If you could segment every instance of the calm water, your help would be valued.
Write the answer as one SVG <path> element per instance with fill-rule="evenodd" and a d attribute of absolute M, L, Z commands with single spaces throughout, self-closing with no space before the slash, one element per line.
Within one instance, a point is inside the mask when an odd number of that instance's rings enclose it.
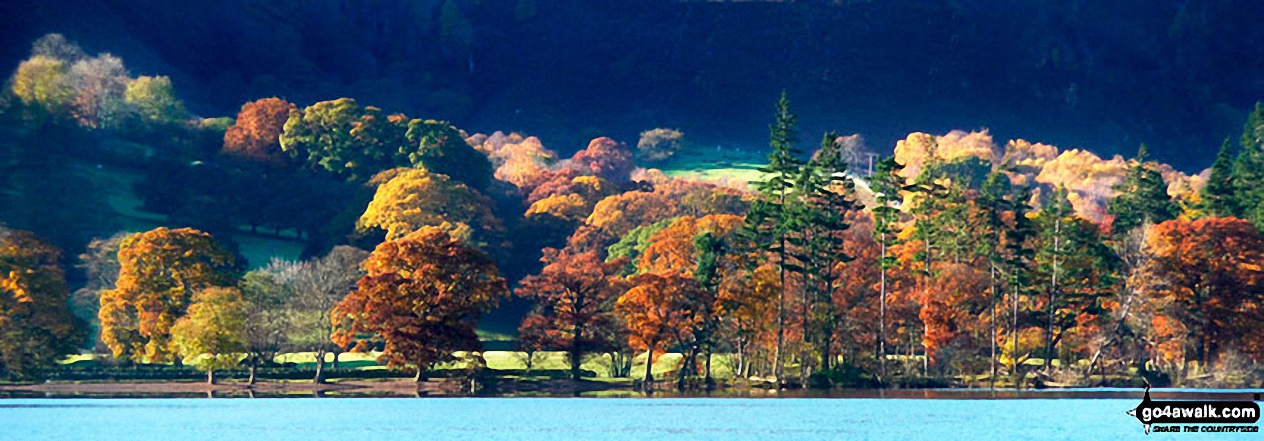
<path fill-rule="evenodd" d="M 0 399 L 0 439 L 29 440 L 122 440 L 145 439 L 174 440 L 369 440 L 373 439 L 452 440 L 528 440 L 577 439 L 606 441 L 628 439 L 751 440 L 822 439 L 1146 439 L 1141 424 L 1124 413 L 1140 400 L 1124 399 L 929 400 L 923 399 L 759 399 L 637 398 L 623 399 L 557 398 L 488 398 L 364 399 Z M 1181 433 L 1180 440 L 1216 436 Z M 1259 434 L 1220 434 L 1228 437 L 1254 438 Z M 1149 439 L 1177 434 L 1155 433 Z"/>

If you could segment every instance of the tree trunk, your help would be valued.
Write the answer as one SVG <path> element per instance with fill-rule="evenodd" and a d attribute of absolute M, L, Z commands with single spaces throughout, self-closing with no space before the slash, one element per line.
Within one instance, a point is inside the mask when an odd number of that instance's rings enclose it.
<path fill-rule="evenodd" d="M 1060 218 L 1056 218 L 1055 223 L 1054 250 L 1053 255 L 1049 301 L 1047 308 L 1048 318 L 1046 354 L 1044 362 L 1044 369 L 1047 373 L 1051 367 L 1051 362 L 1054 357 L 1055 351 L 1054 347 L 1055 343 L 1053 334 L 1055 322 L 1054 317 L 1056 310 L 1055 302 L 1057 297 L 1058 281 L 1058 254 L 1060 250 Z"/>
<path fill-rule="evenodd" d="M 581 378 L 581 374 L 582 352 L 579 343 L 578 335 L 577 333 L 573 339 L 572 337 L 572 345 L 569 352 L 570 364 L 570 376 L 573 381 L 579 381 Z"/>
<path fill-rule="evenodd" d="M 425 374 L 426 369 L 420 362 L 418 364 L 414 380 L 416 383 L 420 383 L 424 382 L 428 379 Z"/>
<path fill-rule="evenodd" d="M 696 363 L 696 357 L 699 351 L 699 346 L 695 344 L 690 349 L 688 354 L 684 357 L 682 365 L 678 374 L 678 378 L 677 389 L 683 391 L 686 387 L 686 380 L 691 370 L 695 369 Z"/>
<path fill-rule="evenodd" d="M 712 359 L 712 350 L 710 345 L 708 345 L 706 350 L 705 369 L 705 373 L 704 382 L 708 390 L 713 388 L 714 385 L 714 381 L 712 377 L 711 365 Z"/>
<path fill-rule="evenodd" d="M 990 310 L 991 318 L 989 323 L 991 330 L 990 347 L 991 347 L 990 370 L 989 384 L 991 389 L 995 389 L 995 378 L 997 374 L 997 368 L 996 359 L 997 347 L 996 340 L 997 336 L 996 315 L 996 291 L 997 287 L 996 280 L 996 270 L 995 265 L 990 265 L 990 284 L 991 288 L 990 293 Z"/>
<path fill-rule="evenodd" d="M 652 374 L 653 358 L 653 344 L 650 344 L 651 349 L 647 350 L 646 368 L 642 383 L 642 390 L 648 392 L 653 389 L 653 378 Z"/>
<path fill-rule="evenodd" d="M 887 375 L 885 364 L 886 318 L 886 270 L 885 266 L 886 260 L 886 246 L 885 231 L 881 235 L 881 245 L 880 278 L 880 312 L 878 350 L 879 371 L 884 381 Z"/>
<path fill-rule="evenodd" d="M 258 356 L 253 354 L 249 357 L 250 363 L 249 368 L 249 372 L 248 385 L 252 386 L 256 384 L 256 380 L 258 361 Z"/>
<path fill-rule="evenodd" d="M 215 376 L 215 371 L 212 369 L 208 369 L 207 372 L 207 384 L 210 385 L 214 385 L 218 382 Z"/>
<path fill-rule="evenodd" d="M 316 352 L 316 369 L 315 376 L 313 380 L 314 384 L 324 384 L 324 369 L 325 357 L 326 351 L 323 349 L 321 349 Z"/>
<path fill-rule="evenodd" d="M 335 371 L 339 369 L 339 360 L 341 352 L 340 350 L 334 350 L 333 353 L 333 358 L 331 368 Z"/>
<path fill-rule="evenodd" d="M 778 307 L 777 328 L 776 345 L 773 360 L 773 374 L 776 389 L 781 389 L 783 381 L 783 360 L 784 330 L 786 318 L 785 310 L 786 294 L 786 287 L 785 252 L 786 241 L 783 235 L 781 240 L 780 261 L 780 290 Z M 782 199 L 784 204 L 784 195 Z"/>

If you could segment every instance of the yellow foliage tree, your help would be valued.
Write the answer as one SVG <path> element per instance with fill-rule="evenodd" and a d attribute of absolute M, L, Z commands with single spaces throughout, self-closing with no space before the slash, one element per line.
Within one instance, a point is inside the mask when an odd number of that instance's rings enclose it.
<path fill-rule="evenodd" d="M 386 231 L 386 240 L 396 240 L 427 226 L 437 227 L 448 232 L 458 239 L 480 246 L 497 245 L 491 240 L 498 237 L 503 228 L 500 221 L 491 211 L 493 202 L 485 196 L 461 183 L 450 180 L 447 176 L 429 172 L 423 169 L 397 169 L 384 172 L 390 179 L 380 179 L 386 176 L 375 177 L 372 182 L 381 182 L 373 199 L 357 223 L 357 227 L 362 231 L 374 228 L 380 228 Z"/>
<path fill-rule="evenodd" d="M 232 368 L 238 364 L 238 353 L 246 351 L 246 334 L 247 306 L 240 291 L 235 288 L 211 287 L 195 293 L 186 315 L 180 318 L 171 329 L 172 343 L 180 357 L 197 357 L 193 363 L 208 374 L 208 383 L 215 384 L 214 370 Z"/>
<path fill-rule="evenodd" d="M 122 241 L 118 255 L 120 267 L 115 289 L 102 291 L 100 312 L 102 339 L 115 356 L 134 361 L 162 362 L 173 361 L 175 352 L 170 343 L 172 326 L 188 309 L 193 293 L 214 286 L 226 286 L 232 284 L 234 259 L 232 254 L 217 244 L 211 235 L 191 228 L 173 229 L 160 228 L 130 236 Z"/>

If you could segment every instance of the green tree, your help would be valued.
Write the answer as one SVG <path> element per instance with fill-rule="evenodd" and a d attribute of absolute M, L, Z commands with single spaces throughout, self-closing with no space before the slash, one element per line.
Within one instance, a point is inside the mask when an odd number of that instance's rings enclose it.
<path fill-rule="evenodd" d="M 899 173 L 902 167 L 892 156 L 879 161 L 871 178 L 869 184 L 875 196 L 875 205 L 871 210 L 874 223 L 874 235 L 880 248 L 879 272 L 879 321 L 878 342 L 876 350 L 880 371 L 885 377 L 886 341 L 887 279 L 888 270 L 896 264 L 896 257 L 887 255 L 896 235 L 895 228 L 900 216 L 899 205 L 902 201 L 904 179 Z"/>
<path fill-rule="evenodd" d="M 182 102 L 175 95 L 173 84 L 169 77 L 163 76 L 152 77 L 148 76 L 141 76 L 128 83 L 124 98 L 125 102 L 133 107 L 144 123 L 151 124 L 167 124 L 176 123 L 188 118 L 188 114 Z"/>
<path fill-rule="evenodd" d="M 1237 207 L 1236 215 L 1252 222 L 1258 228 L 1264 227 L 1264 103 L 1258 103 L 1246 122 L 1240 142 L 1242 148 L 1233 165 L 1233 183 Z"/>
<path fill-rule="evenodd" d="M 783 375 L 786 311 L 786 272 L 793 269 L 787 244 L 792 233 L 794 210 L 792 199 L 795 181 L 804 162 L 799 156 L 801 152 L 794 145 L 797 140 L 797 115 L 791 112 L 789 99 L 784 91 L 776 107 L 775 122 L 770 127 L 770 144 L 772 151 L 768 156 L 768 164 L 759 169 L 763 179 L 755 184 L 760 196 L 752 205 L 746 217 L 747 232 L 758 246 L 776 255 L 781 282 L 777 311 L 777 331 L 776 344 L 773 356 L 773 369 L 774 379 L 779 385 L 784 379 Z"/>
<path fill-rule="evenodd" d="M 1240 214 L 1240 209 L 1235 192 L 1234 158 L 1230 142 L 1227 138 L 1222 145 L 1212 166 L 1208 181 L 1201 191 L 1201 210 L 1208 215 L 1216 217 L 1223 217 L 1236 216 Z"/>
<path fill-rule="evenodd" d="M 187 313 L 177 321 L 171 329 L 172 344 L 181 356 L 186 358 L 195 357 L 194 365 L 207 372 L 208 384 L 215 384 L 216 380 L 214 372 L 218 369 L 229 369 L 238 365 L 238 354 L 246 350 L 246 335 L 247 307 L 240 290 L 235 288 L 211 287 L 195 293 Z"/>
<path fill-rule="evenodd" d="M 1147 147 L 1143 144 L 1139 149 L 1137 156 L 1130 163 L 1124 181 L 1114 187 L 1119 194 L 1108 203 L 1107 212 L 1115 217 L 1111 229 L 1117 235 L 1125 234 L 1133 229 L 1144 225 L 1155 224 L 1176 218 L 1179 213 L 1179 206 L 1167 195 L 1167 188 L 1155 162 L 1147 161 Z"/>

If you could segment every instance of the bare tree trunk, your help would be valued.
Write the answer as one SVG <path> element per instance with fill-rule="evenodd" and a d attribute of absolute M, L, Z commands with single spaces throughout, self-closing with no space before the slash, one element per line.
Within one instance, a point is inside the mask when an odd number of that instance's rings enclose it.
<path fill-rule="evenodd" d="M 878 349 L 877 353 L 879 364 L 879 371 L 881 376 L 885 380 L 887 376 L 885 365 L 886 317 L 886 273 L 885 269 L 886 257 L 886 241 L 885 232 L 881 234 L 881 251 L 880 272 L 880 310 L 879 333 Z"/>
<path fill-rule="evenodd" d="M 682 365 L 678 374 L 678 378 L 677 389 L 683 391 L 686 387 L 686 380 L 691 370 L 694 370 L 696 366 L 696 357 L 699 351 L 699 347 L 696 343 L 689 350 L 688 354 L 685 354 Z"/>
<path fill-rule="evenodd" d="M 250 363 L 249 368 L 249 372 L 248 385 L 252 386 L 256 384 L 256 378 L 258 362 L 258 357 L 255 353 L 249 356 Z"/>
<path fill-rule="evenodd" d="M 991 330 L 990 347 L 991 347 L 990 370 L 989 384 L 991 389 L 995 389 L 995 378 L 997 374 L 997 345 L 996 341 L 997 335 L 996 316 L 996 291 L 997 287 L 996 280 L 996 269 L 994 264 L 990 264 L 990 283 L 991 287 L 990 296 L 990 310 L 991 318 L 989 323 Z"/>
<path fill-rule="evenodd" d="M 322 348 L 316 351 L 316 369 L 315 376 L 313 380 L 315 384 L 325 384 L 324 375 L 324 367 L 326 350 Z"/>
<path fill-rule="evenodd" d="M 418 363 L 414 380 L 417 383 L 421 383 L 427 380 L 426 373 L 425 375 L 426 370 L 424 364 Z"/>
<path fill-rule="evenodd" d="M 773 374 L 777 389 L 781 389 L 783 381 L 783 363 L 784 330 L 786 318 L 785 309 L 786 295 L 785 252 L 786 240 L 782 237 L 781 242 L 780 281 L 780 291 L 778 307 L 777 328 L 776 345 L 773 360 Z"/>
<path fill-rule="evenodd" d="M 1047 308 L 1048 320 L 1046 354 L 1044 362 L 1044 369 L 1047 373 L 1051 367 L 1051 362 L 1055 354 L 1054 347 L 1055 343 L 1053 334 L 1055 322 L 1054 317 L 1056 311 L 1055 302 L 1057 297 L 1058 281 L 1058 254 L 1060 251 L 1060 217 L 1055 220 L 1055 227 L 1054 246 L 1049 301 Z"/>
<path fill-rule="evenodd" d="M 210 385 L 215 385 L 217 382 L 214 369 L 208 369 L 207 372 L 207 384 Z"/>
<path fill-rule="evenodd" d="M 334 350 L 333 353 L 333 358 L 331 368 L 335 371 L 339 369 L 339 359 L 342 352 L 341 350 Z"/>

